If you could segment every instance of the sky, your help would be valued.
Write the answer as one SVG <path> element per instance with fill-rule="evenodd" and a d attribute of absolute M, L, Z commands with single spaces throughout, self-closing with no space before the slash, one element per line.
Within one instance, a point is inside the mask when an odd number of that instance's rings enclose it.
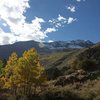
<path fill-rule="evenodd" d="M 27 41 L 32 40 L 42 42 L 62 41 L 75 40 L 77 39 L 88 40 L 95 42 L 100 42 L 100 0 L 0 0 L 0 45 L 11 44 L 20 41 Z"/>

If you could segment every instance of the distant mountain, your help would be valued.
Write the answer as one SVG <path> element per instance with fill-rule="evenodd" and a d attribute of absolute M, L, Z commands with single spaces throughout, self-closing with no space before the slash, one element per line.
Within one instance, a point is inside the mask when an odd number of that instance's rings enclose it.
<path fill-rule="evenodd" d="M 47 42 L 42 43 L 34 41 L 17 42 L 13 44 L 7 45 L 1 45 L 0 48 L 0 56 L 3 58 L 8 58 L 9 56 L 12 52 L 15 52 L 19 55 L 17 56 L 21 56 L 24 51 L 29 49 L 32 48 L 36 48 L 39 53 L 42 54 L 40 53 L 45 54 L 43 53 L 47 54 L 45 53 L 50 53 L 57 50 L 62 50 L 68 48 L 84 48 L 89 47 L 93 45 L 94 45 L 94 43 L 88 40 L 87 41 L 81 40 L 73 40 L 71 41 L 57 41 L 49 43 Z"/>
<path fill-rule="evenodd" d="M 0 46 L 0 57 L 5 58 L 5 59 L 9 57 L 13 51 L 14 52 L 15 52 L 19 55 L 17 56 L 21 56 L 24 51 L 30 49 L 31 48 L 35 48 L 39 51 L 37 52 L 42 52 L 40 53 L 44 52 L 48 53 L 46 52 L 51 52 L 47 49 L 49 48 L 43 47 L 41 46 L 42 44 L 38 42 L 32 41 L 26 41 L 24 42 L 17 42 L 13 44 L 8 45 L 4 45 Z"/>
<path fill-rule="evenodd" d="M 85 48 L 93 45 L 94 43 L 88 40 L 84 41 L 86 40 L 73 40 L 71 41 L 57 41 L 49 43 L 44 43 L 45 45 L 45 47 L 52 49 L 56 49 L 69 48 Z"/>

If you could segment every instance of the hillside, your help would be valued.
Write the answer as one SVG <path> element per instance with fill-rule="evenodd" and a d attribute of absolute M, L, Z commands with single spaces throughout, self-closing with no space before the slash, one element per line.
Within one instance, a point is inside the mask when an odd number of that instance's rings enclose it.
<path fill-rule="evenodd" d="M 67 50 L 55 52 L 47 54 L 48 55 L 42 54 L 44 55 L 40 55 L 40 58 L 43 64 L 45 65 L 46 69 L 53 68 L 59 68 L 60 69 L 64 67 L 67 67 L 68 62 L 72 57 L 73 56 L 76 54 L 78 53 L 76 52 L 78 52 L 82 49 L 65 49 Z"/>
<path fill-rule="evenodd" d="M 91 47 L 82 49 L 69 51 L 61 52 L 56 53 L 48 55 L 45 59 L 46 60 L 50 63 L 46 66 L 49 66 L 49 69 L 47 69 L 47 75 L 50 77 L 47 77 L 51 80 L 49 84 L 50 86 L 47 91 L 44 92 L 43 95 L 47 96 L 45 97 L 51 100 L 100 100 L 100 85 L 99 87 L 100 81 L 100 43 L 97 43 L 97 44 Z M 73 66 L 74 63 L 74 68 Z"/>
<path fill-rule="evenodd" d="M 63 51 L 54 52 L 46 55 L 40 55 L 41 62 L 43 63 L 47 71 L 47 73 L 51 75 L 53 73 L 56 73 L 57 70 L 60 71 L 60 75 L 57 76 L 63 75 L 67 75 L 66 74 L 72 73 L 76 70 L 81 69 L 85 69 L 86 66 L 87 69 L 85 70 L 89 69 L 92 70 L 92 67 L 94 72 L 94 69 L 99 70 L 100 68 L 99 69 L 100 61 L 100 43 L 97 43 L 97 44 L 88 48 L 78 49 L 70 49 L 72 50 L 67 49 Z M 86 64 L 86 65 L 83 64 L 87 63 Z M 54 71 L 55 69 L 55 72 Z"/>
<path fill-rule="evenodd" d="M 87 48 L 82 52 L 78 55 L 79 59 L 88 59 L 98 61 L 100 60 L 100 43 L 97 43 L 97 44 L 91 47 Z"/>
<path fill-rule="evenodd" d="M 62 51 L 54 52 L 46 55 L 42 55 L 40 56 L 41 58 L 42 63 L 43 62 L 46 67 L 47 68 L 51 67 L 55 67 L 59 68 L 59 69 L 63 67 L 67 67 L 67 65 L 71 63 L 73 60 L 77 59 L 81 60 L 84 59 L 88 59 L 98 61 L 100 60 L 100 43 L 98 43 L 95 45 L 87 48 L 79 49 L 66 49 Z"/>

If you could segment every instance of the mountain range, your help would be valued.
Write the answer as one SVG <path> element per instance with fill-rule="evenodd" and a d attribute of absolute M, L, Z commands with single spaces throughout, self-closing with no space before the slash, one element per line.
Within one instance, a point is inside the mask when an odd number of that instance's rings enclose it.
<path fill-rule="evenodd" d="M 24 51 L 29 49 L 32 48 L 36 48 L 39 53 L 42 54 L 50 53 L 55 51 L 59 51 L 60 49 L 60 51 L 66 49 L 77 49 L 89 47 L 93 45 L 94 45 L 94 43 L 88 40 L 74 40 L 70 41 L 59 41 L 49 42 L 51 43 L 47 42 L 41 42 L 31 41 L 17 42 L 13 44 L 5 45 L 1 45 L 0 48 L 0 57 L 5 58 L 3 59 L 7 59 L 10 55 L 12 52 L 15 52 L 19 55 L 17 56 L 21 56 Z"/>

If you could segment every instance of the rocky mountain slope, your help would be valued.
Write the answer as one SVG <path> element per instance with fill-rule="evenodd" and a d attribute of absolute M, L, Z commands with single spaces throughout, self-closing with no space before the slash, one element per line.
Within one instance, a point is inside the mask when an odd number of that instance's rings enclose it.
<path fill-rule="evenodd" d="M 100 43 L 98 43 L 95 45 L 87 48 L 79 49 L 74 49 L 62 51 L 54 52 L 47 55 L 41 55 L 40 58 L 41 56 L 41 61 L 44 65 L 47 70 L 47 71 L 49 75 L 56 74 L 58 76 L 62 75 L 66 75 L 70 73 L 72 73 L 76 70 L 78 70 L 82 69 L 87 71 L 88 70 L 93 71 L 100 70 Z M 58 75 L 57 73 L 58 71 Z"/>
<path fill-rule="evenodd" d="M 69 48 L 83 48 L 88 47 L 93 45 L 93 42 L 92 42 L 88 40 L 74 40 L 70 41 L 57 41 L 49 43 L 44 43 L 45 46 L 51 49 L 56 49 Z"/>

